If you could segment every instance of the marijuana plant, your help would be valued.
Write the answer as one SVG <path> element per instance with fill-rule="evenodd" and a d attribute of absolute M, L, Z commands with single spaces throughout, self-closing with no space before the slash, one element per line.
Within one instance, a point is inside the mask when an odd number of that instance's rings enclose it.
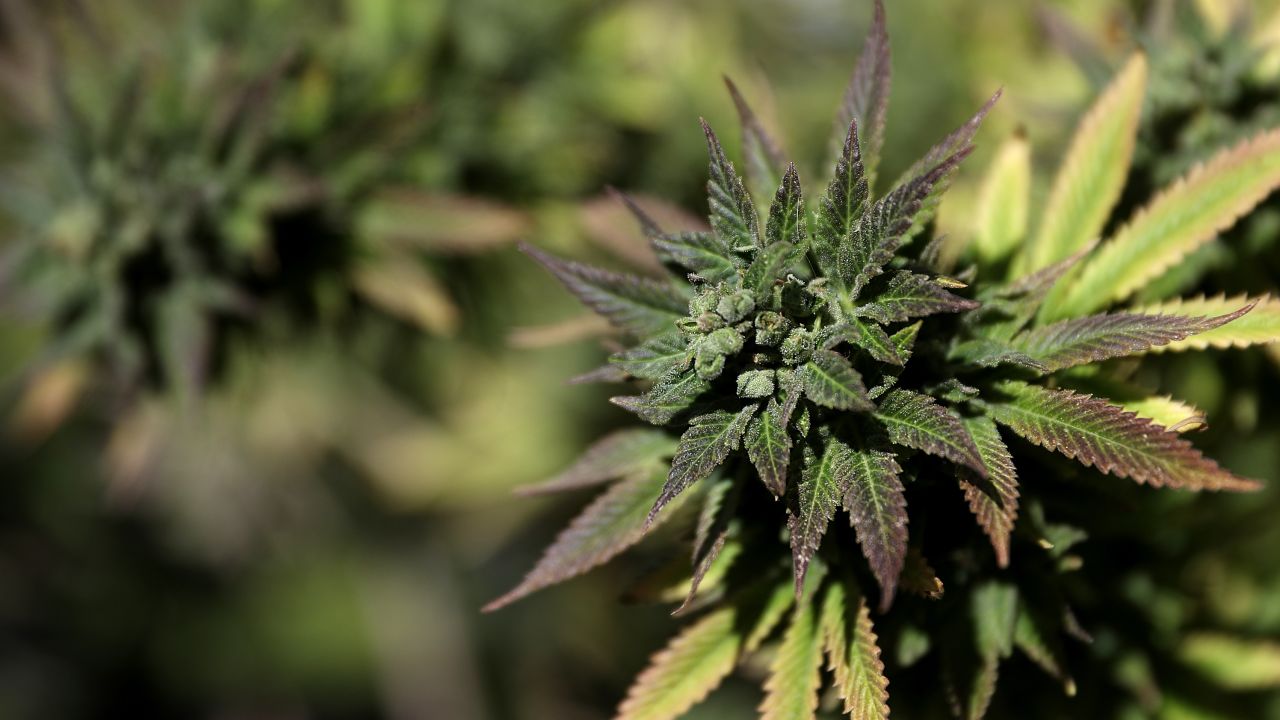
<path fill-rule="evenodd" d="M 888 716 L 888 680 L 929 658 L 946 691 L 894 697 L 905 708 L 949 702 L 956 714 L 982 718 L 992 701 L 1001 662 L 1017 647 L 1074 693 L 1060 642 L 1086 634 L 1067 603 L 1064 577 L 1080 565 L 1069 549 L 1082 535 L 1058 520 L 1068 507 L 1053 481 L 1093 476 L 1055 464 L 1042 450 L 1055 452 L 1097 472 L 1156 487 L 1192 490 L 1247 490 L 1257 487 L 1203 456 L 1181 433 L 1198 413 L 1172 398 L 1133 396 L 1109 361 L 1147 353 L 1246 343 L 1278 336 L 1272 315 L 1251 323 L 1252 299 L 1193 299 L 1141 311 L 1112 311 L 1152 278 L 1234 223 L 1280 184 L 1280 132 L 1268 132 L 1221 153 L 1162 191 L 1105 242 L 1095 241 L 1122 189 L 1144 94 L 1146 62 L 1135 55 L 1080 124 L 1033 236 L 1026 236 L 1029 155 L 1016 149 L 1000 153 L 986 184 L 985 226 L 970 266 L 951 272 L 938 239 L 923 241 L 936 208 L 999 94 L 938 143 L 882 194 L 873 195 L 890 88 L 890 56 L 882 4 L 877 1 L 874 22 L 839 110 L 833 175 L 816 203 L 803 194 L 799 174 L 730 83 L 743 125 L 745 172 L 741 177 L 710 126 L 702 125 L 710 155 L 710 232 L 665 232 L 633 205 L 643 230 L 673 273 L 661 280 L 608 271 L 525 248 L 583 302 L 637 341 L 590 378 L 642 383 L 639 391 L 612 400 L 656 428 L 618 431 L 594 445 L 578 463 L 533 491 L 563 491 L 617 481 L 574 520 L 517 588 L 487 606 L 491 610 L 600 565 L 674 517 L 693 515 L 692 569 L 658 597 L 683 600 L 676 613 L 701 613 L 642 673 L 618 711 L 621 718 L 673 718 L 703 698 L 744 659 L 762 652 L 768 667 L 762 717 L 812 718 L 823 696 L 856 719 Z M 955 510 L 967 504 L 976 522 L 956 523 Z M 973 543 L 979 529 L 990 551 Z"/>

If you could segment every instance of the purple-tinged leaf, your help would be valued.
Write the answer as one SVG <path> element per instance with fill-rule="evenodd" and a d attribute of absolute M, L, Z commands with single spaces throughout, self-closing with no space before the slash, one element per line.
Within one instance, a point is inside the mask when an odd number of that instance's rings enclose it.
<path fill-rule="evenodd" d="M 805 209 L 799 177 L 794 163 L 789 163 L 780 185 L 775 194 L 766 224 L 765 240 L 767 246 L 784 242 L 803 247 L 806 238 L 805 217 Z"/>
<path fill-rule="evenodd" d="M 748 457 L 756 468 L 761 480 L 775 497 L 781 497 L 785 493 L 792 443 L 781 409 L 776 400 L 771 400 L 765 410 L 752 420 L 748 426 L 745 438 L 745 444 Z"/>
<path fill-rule="evenodd" d="M 881 382 L 868 390 L 868 397 L 874 400 L 880 397 L 895 385 L 913 351 L 915 341 L 923 322 L 918 320 L 917 322 L 905 327 L 890 336 L 890 340 L 898 357 L 902 359 L 904 365 L 890 368 L 887 372 L 883 373 Z"/>
<path fill-rule="evenodd" d="M 676 440 L 661 430 L 647 429 L 628 429 L 616 431 L 595 442 L 570 467 L 553 477 L 541 483 L 519 487 L 515 491 L 521 495 L 531 495 L 572 490 L 593 486 L 616 478 L 632 475 L 660 464 L 674 453 Z"/>
<path fill-rule="evenodd" d="M 1182 437 L 1103 400 L 1066 390 L 1056 390 L 1008 380 L 996 388 L 1010 398 L 1006 401 L 988 405 L 988 415 L 1032 443 L 1063 454 L 1100 471 L 1153 486 L 1198 490 L 1253 490 L 1259 487 L 1258 483 L 1236 477 L 1203 455 Z"/>
<path fill-rule="evenodd" d="M 964 469 L 959 472 L 960 485 L 971 510 L 982 528 L 989 537 L 996 555 L 998 567 L 1008 567 L 1010 549 L 1009 538 L 1017 517 L 1019 494 L 1017 478 L 1011 455 L 1004 443 L 994 422 L 986 417 L 975 417 L 964 421 L 978 449 L 989 476 L 983 479 Z"/>
<path fill-rule="evenodd" d="M 671 421 L 676 415 L 690 407 L 697 398 L 711 386 L 694 372 L 687 372 L 669 381 L 657 384 L 642 396 L 619 396 L 610 398 L 610 402 L 634 413 L 645 421 L 655 425 L 663 425 Z"/>
<path fill-rule="evenodd" d="M 822 604 L 820 624 L 829 669 L 833 675 L 835 689 L 844 702 L 843 713 L 854 720 L 889 720 L 888 681 L 884 674 L 884 666 L 865 597 L 853 590 L 846 594 L 844 583 L 832 583 L 828 588 Z"/>
<path fill-rule="evenodd" d="M 620 329 L 641 336 L 663 332 L 675 328 L 675 322 L 687 313 L 688 301 L 674 286 L 653 280 L 609 271 L 572 261 L 563 260 L 523 243 L 520 249 L 547 268 L 568 289 L 585 304 Z"/>
<path fill-rule="evenodd" d="M 884 426 L 891 442 L 920 450 L 970 468 L 985 479 L 987 472 L 975 443 L 960 419 L 955 413 L 940 405 L 932 397 L 904 389 L 898 389 L 885 394 L 874 414 Z"/>
<path fill-rule="evenodd" d="M 847 492 L 852 476 L 853 453 L 849 447 L 833 437 L 827 441 L 820 457 L 810 448 L 805 448 L 805 463 L 798 489 L 796 510 L 788 513 L 788 524 L 793 557 L 795 589 L 799 598 L 810 561 L 818 549 L 834 514 Z"/>
<path fill-rule="evenodd" d="M 722 240 L 714 233 L 694 231 L 659 235 L 651 241 L 660 260 L 680 266 L 710 281 L 719 281 L 733 276 L 743 263 Z"/>
<path fill-rule="evenodd" d="M 733 166 L 727 158 L 716 135 L 704 120 L 702 124 L 710 156 L 709 177 L 707 184 L 711 226 L 721 242 L 733 249 L 757 247 L 760 243 L 759 222 L 754 205 L 741 180 L 737 175 Z"/>
<path fill-rule="evenodd" d="M 1013 281 L 997 290 L 990 297 L 984 298 L 984 306 L 975 310 L 966 320 L 985 338 L 999 342 L 1007 342 L 1028 324 L 1037 314 L 1046 298 L 1060 280 L 1097 246 L 1096 239 L 1070 257 Z"/>
<path fill-rule="evenodd" d="M 886 118 L 891 85 L 891 55 L 883 1 L 875 0 L 873 20 L 855 68 L 838 110 L 831 141 L 832 157 L 843 157 L 841 143 L 848 129 L 855 123 L 865 132 L 865 138 L 861 144 L 861 153 L 865 159 L 868 182 L 873 183 L 883 143 Z"/>
<path fill-rule="evenodd" d="M 716 411 L 692 418 L 688 428 L 680 438 L 666 482 L 650 513 L 651 518 L 655 517 L 664 506 L 693 484 L 709 476 L 740 444 L 748 423 L 759 407 L 753 403 L 736 413 Z"/>
<path fill-rule="evenodd" d="M 974 366 L 988 368 L 1003 365 L 1014 365 L 1042 373 L 1050 371 L 1047 365 L 1036 359 L 1002 342 L 981 338 L 956 344 L 948 353 L 948 358 Z"/>
<path fill-rule="evenodd" d="M 715 481 L 706 493 L 696 527 L 692 560 L 693 573 L 688 593 L 683 603 L 672 615 L 678 615 L 690 606 L 703 579 L 724 548 L 735 515 L 737 503 L 737 483 L 731 478 L 722 478 Z"/>
<path fill-rule="evenodd" d="M 611 356 L 610 363 L 628 375 L 637 378 L 658 381 L 671 377 L 687 369 L 693 358 L 693 353 L 686 338 L 679 331 L 656 336 L 647 340 L 639 345 Z"/>
<path fill-rule="evenodd" d="M 762 198 L 766 197 L 778 183 L 785 164 L 784 155 L 777 141 L 768 132 L 745 100 L 734 83 L 726 76 L 724 80 L 735 106 L 742 129 L 742 140 L 745 159 L 743 173 L 747 187 L 754 196 Z"/>
<path fill-rule="evenodd" d="M 819 350 L 813 354 L 812 359 L 800 368 L 805 394 L 812 401 L 820 406 L 841 410 L 871 411 L 874 407 L 870 400 L 860 375 L 844 357 L 833 351 Z"/>
<path fill-rule="evenodd" d="M 539 590 L 577 576 L 606 562 L 638 542 L 655 521 L 665 520 L 670 514 L 652 515 L 649 509 L 662 486 L 663 476 L 660 470 L 640 474 L 615 484 L 584 509 L 556 539 L 525 578 L 516 588 L 485 606 L 484 612 L 494 611 Z"/>
<path fill-rule="evenodd" d="M 629 195 L 609 185 L 606 189 L 611 196 L 623 204 L 635 218 L 645 236 L 651 240 L 658 238 L 664 234 L 659 224 Z"/>
<path fill-rule="evenodd" d="M 899 322 L 939 313 L 951 313 L 967 311 L 980 307 L 978 302 L 955 295 L 928 276 L 900 270 L 894 275 L 885 291 L 879 294 L 873 301 L 855 308 L 857 314 L 884 323 Z"/>
<path fill-rule="evenodd" d="M 857 123 L 849 124 L 842 152 L 836 164 L 835 173 L 824 197 L 820 199 L 812 245 L 815 259 L 822 272 L 829 277 L 838 277 L 841 247 L 850 242 L 859 219 L 865 212 L 870 193 L 859 149 Z"/>
<path fill-rule="evenodd" d="M 627 381 L 631 376 L 618 366 L 610 364 L 593 369 L 575 376 L 565 382 L 569 385 L 578 385 L 598 383 L 617 383 Z"/>
<path fill-rule="evenodd" d="M 1254 307 L 1250 304 L 1231 313 L 1212 317 L 1187 317 L 1176 315 L 1150 315 L 1126 313 L 1105 314 L 1067 320 L 1031 329 L 1014 338 L 1014 348 L 1044 364 L 1049 372 L 1119 357 L 1140 354 L 1152 349 L 1223 325 L 1244 315 Z"/>
<path fill-rule="evenodd" d="M 843 501 L 859 543 L 873 573 L 881 587 L 881 611 L 887 610 L 893 600 L 906 556 L 908 533 L 907 528 L 908 518 L 903 486 L 899 477 L 901 469 L 892 453 L 882 439 L 859 437 L 852 448 L 849 464 L 851 475 Z"/>

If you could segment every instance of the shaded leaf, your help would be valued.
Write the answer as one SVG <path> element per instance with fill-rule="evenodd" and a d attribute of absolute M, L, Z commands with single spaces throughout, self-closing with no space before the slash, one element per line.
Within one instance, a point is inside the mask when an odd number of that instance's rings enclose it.
<path fill-rule="evenodd" d="M 660 382 L 642 396 L 618 396 L 610 398 L 610 402 L 634 413 L 645 421 L 655 425 L 664 425 L 681 412 L 690 407 L 700 394 L 709 389 L 709 384 L 693 372 L 688 372 L 667 382 Z"/>
<path fill-rule="evenodd" d="M 1067 696 L 1075 696 L 1075 683 L 1065 671 L 1060 648 L 1046 637 L 1030 612 L 1024 606 L 1020 611 L 1015 622 L 1014 637 L 1015 646 L 1048 674 L 1062 682 Z"/>
<path fill-rule="evenodd" d="M 736 492 L 737 483 L 730 478 L 722 478 L 713 483 L 706 494 L 696 527 L 692 560 L 693 572 L 687 595 L 682 605 L 672 614 L 678 614 L 688 607 L 695 596 L 703 579 L 724 548 L 737 505 Z"/>
<path fill-rule="evenodd" d="M 1150 352 L 1237 348 L 1280 341 L 1280 302 L 1266 294 L 1252 301 L 1243 295 L 1227 298 L 1224 294 L 1211 298 L 1201 297 L 1190 299 L 1181 299 L 1143 308 L 1138 312 L 1160 314 L 1175 314 L 1185 316 L 1207 317 L 1220 316 L 1242 306 L 1249 305 L 1254 308 L 1247 314 L 1229 323 L 1165 345 L 1153 348 Z"/>
<path fill-rule="evenodd" d="M 847 130 L 855 124 L 864 131 L 865 137 L 861 144 L 860 154 L 865 157 L 867 181 L 873 185 L 883 143 L 886 117 L 891 85 L 891 68 L 890 45 L 886 27 L 885 11 L 882 0 L 875 0 L 873 20 L 854 71 L 839 107 L 830 144 L 832 157 L 843 157 L 841 139 L 847 139 Z"/>
<path fill-rule="evenodd" d="M 591 486 L 655 466 L 673 453 L 675 448 L 675 440 L 661 430 L 639 429 L 627 429 L 616 431 L 595 442 L 570 467 L 544 482 L 517 488 L 516 493 L 528 495 L 569 490 Z"/>
<path fill-rule="evenodd" d="M 803 475 L 798 488 L 796 511 L 787 513 L 793 559 L 795 583 L 797 595 L 801 593 L 810 560 L 817 551 L 825 534 L 831 519 L 847 492 L 852 472 L 852 452 L 848 446 L 833 438 L 828 440 L 820 458 L 812 449 L 806 448 Z"/>
<path fill-rule="evenodd" d="M 979 367 L 996 367 L 1000 365 L 1013 365 L 1040 372 L 1048 372 L 1049 368 L 1042 362 L 1002 342 L 981 338 L 956 344 L 948 353 L 948 358 Z"/>
<path fill-rule="evenodd" d="M 786 423 L 782 416 L 782 409 L 775 400 L 771 400 L 764 412 L 755 417 L 748 426 L 745 439 L 745 444 L 748 457 L 755 466 L 762 481 L 775 497 L 781 497 L 785 492 L 792 442 L 790 435 L 786 429 Z"/>
<path fill-rule="evenodd" d="M 887 610 L 893 599 L 906 554 L 908 518 L 903 486 L 899 478 L 901 470 L 893 453 L 878 439 L 859 437 L 853 445 L 849 462 L 851 475 L 843 502 L 864 555 L 881 587 L 881 610 Z"/>
<path fill-rule="evenodd" d="M 899 354 L 897 346 L 880 325 L 866 322 L 857 317 L 850 317 L 846 323 L 833 327 L 824 333 L 825 340 L 821 344 L 822 349 L 831 349 L 842 342 L 849 342 L 864 350 L 876 360 L 901 367 L 905 365 L 905 359 Z"/>
<path fill-rule="evenodd" d="M 914 448 L 971 468 L 985 479 L 987 473 L 978 450 L 958 416 L 940 405 L 931 397 L 905 389 L 898 389 L 885 394 L 874 415 L 884 426 L 892 442 Z"/>
<path fill-rule="evenodd" d="M 694 357 L 688 341 L 680 332 L 676 331 L 655 336 L 637 346 L 611 356 L 610 363 L 630 376 L 655 381 L 671 377 L 687 368 Z"/>
<path fill-rule="evenodd" d="M 687 312 L 687 301 L 681 293 L 672 286 L 649 279 L 608 271 L 572 261 L 562 260 L 529 245 L 521 244 L 521 250 L 547 268 L 568 289 L 590 308 L 606 318 L 618 328 L 641 336 L 664 332 L 673 328 L 676 321 Z"/>
<path fill-rule="evenodd" d="M 701 121 L 710 156 L 709 175 L 707 186 L 711 225 L 716 234 L 725 244 L 734 249 L 756 247 L 760 241 L 756 210 L 744 186 L 724 152 L 716 135 L 705 121 Z"/>
<path fill-rule="evenodd" d="M 855 598 L 846 596 L 845 587 L 842 583 L 832 583 L 827 590 L 821 611 L 820 626 L 829 669 L 834 676 L 834 687 L 844 703 L 843 712 L 854 720 L 885 720 L 889 717 L 888 694 L 888 680 L 885 676 L 883 662 L 865 598 L 859 594 L 856 598 L 856 605 L 850 604 Z M 852 609 L 853 623 L 845 622 Z"/>
<path fill-rule="evenodd" d="M 815 614 L 810 601 L 798 604 L 769 669 L 769 675 L 764 687 L 765 696 L 759 708 L 761 720 L 800 720 L 815 718 L 821 679 L 822 651 L 822 640 L 818 630 Z"/>
<path fill-rule="evenodd" d="M 978 478 L 964 469 L 960 470 L 960 484 L 970 508 L 978 522 L 990 539 L 1000 568 L 1008 567 L 1009 558 L 1009 538 L 1017 517 L 1019 493 L 1016 471 L 1009 451 L 1004 443 L 994 422 L 986 416 L 964 419 L 965 426 L 974 440 L 987 471 L 987 479 Z"/>
<path fill-rule="evenodd" d="M 1249 312 L 1252 306 L 1246 306 L 1224 315 L 1204 318 L 1175 315 L 1154 315 L 1123 313 L 1097 315 L 1063 321 L 1029 330 L 1014 338 L 1013 347 L 1043 364 L 1049 372 L 1140 353 L 1224 325 Z"/>
<path fill-rule="evenodd" d="M 1210 679 L 1218 686 L 1237 691 L 1251 691 L 1280 688 L 1280 643 L 1270 639 L 1264 640 L 1201 632 L 1192 634 L 1185 638 L 1178 649 L 1178 656 L 1201 675 Z"/>
<path fill-rule="evenodd" d="M 648 512 L 662 486 L 663 472 L 645 472 L 615 484 L 584 509 L 556 539 L 529 573 L 516 588 L 485 606 L 484 611 L 489 612 L 501 608 L 536 591 L 577 576 L 606 562 L 639 541 L 653 522 L 667 518 L 671 513 L 656 515 Z"/>
<path fill-rule="evenodd" d="M 1067 258 L 1099 235 L 1121 192 L 1132 158 L 1147 77 L 1147 64 L 1143 54 L 1134 54 L 1114 80 L 1081 121 L 1056 176 L 1035 241 L 1030 244 L 1020 266 L 1023 271 L 1035 271 Z"/>
<path fill-rule="evenodd" d="M 1196 168 L 1162 192 L 1127 223 L 1084 266 L 1063 303 L 1042 313 L 1046 320 L 1084 314 L 1125 298 L 1228 228 L 1270 194 L 1280 182 L 1280 128 L 1257 136 L 1221 153 Z"/>
<path fill-rule="evenodd" d="M 766 298 L 770 296 L 770 292 L 775 283 L 785 279 L 792 268 L 803 255 L 804 248 L 788 242 L 780 242 L 767 246 L 759 251 L 744 275 L 743 286 L 754 293 L 759 298 Z"/>
<path fill-rule="evenodd" d="M 894 275 L 885 291 L 881 293 L 871 302 L 857 307 L 855 311 L 860 315 L 871 318 L 881 323 L 899 322 L 934 314 L 960 312 L 973 309 L 979 306 L 977 302 L 955 295 L 928 276 L 900 270 Z"/>
<path fill-rule="evenodd" d="M 833 351 L 827 350 L 819 350 L 813 354 L 812 359 L 801 368 L 805 394 L 812 401 L 821 406 L 835 409 L 868 411 L 873 408 L 860 375 L 844 357 Z"/>
<path fill-rule="evenodd" d="M 1013 651 L 1015 622 L 1018 614 L 1018 592 L 1012 585 L 1003 582 L 987 581 L 977 585 L 971 592 L 971 608 L 976 644 L 979 654 L 985 658 L 1008 658 Z"/>
<path fill-rule="evenodd" d="M 748 422 L 759 406 L 752 404 L 735 413 L 716 411 L 692 418 L 688 428 L 682 435 L 673 458 L 667 481 L 650 513 L 650 518 L 656 517 L 661 508 L 694 483 L 707 477 L 739 446 Z"/>
<path fill-rule="evenodd" d="M 638 676 L 618 710 L 616 720 L 674 720 L 710 694 L 732 671 L 737 659 L 742 640 L 735 626 L 736 614 L 731 606 L 712 612 L 686 628 L 663 649 L 653 656 L 647 669 Z"/>
<path fill-rule="evenodd" d="M 1232 476 L 1177 435 L 1105 401 L 1066 390 L 1054 390 L 1018 382 L 1003 382 L 997 388 L 1011 400 L 988 405 L 989 416 L 1031 442 L 1058 452 L 1103 472 L 1132 479 L 1143 484 L 1198 490 L 1249 490 L 1257 487 L 1257 483 Z"/>

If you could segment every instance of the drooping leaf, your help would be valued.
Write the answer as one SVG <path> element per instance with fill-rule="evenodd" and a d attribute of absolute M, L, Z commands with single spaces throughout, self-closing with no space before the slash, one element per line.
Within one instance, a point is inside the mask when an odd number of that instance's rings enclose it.
<path fill-rule="evenodd" d="M 521 250 L 547 268 L 568 289 L 590 308 L 606 318 L 618 328 L 640 336 L 655 334 L 672 329 L 676 321 L 687 312 L 687 301 L 681 293 L 672 286 L 649 279 L 609 271 L 572 261 L 562 260 L 529 245 L 521 244 Z"/>
<path fill-rule="evenodd" d="M 847 131 L 855 122 L 864 134 L 859 153 L 864 157 L 868 183 L 873 185 L 883 143 L 886 117 L 891 85 L 891 57 L 883 0 L 875 0 L 873 19 L 852 76 L 839 106 L 830 144 L 832 157 L 836 159 L 843 157 L 841 139 L 847 140 Z"/>
<path fill-rule="evenodd" d="M 810 560 L 817 551 L 833 516 L 848 491 L 852 473 L 852 452 L 848 446 L 834 438 L 827 440 L 820 457 L 814 450 L 806 448 L 803 473 L 798 489 L 797 507 L 794 513 L 787 513 L 797 595 L 801 592 Z"/>
<path fill-rule="evenodd" d="M 1127 297 L 1199 247 L 1230 227 L 1271 193 L 1280 182 L 1280 133 L 1278 129 L 1257 136 L 1221 153 L 1193 170 L 1164 191 L 1138 213 L 1085 264 L 1062 305 L 1046 309 L 1046 320 L 1085 314 Z"/>
<path fill-rule="evenodd" d="M 961 312 L 979 307 L 977 302 L 955 295 L 929 276 L 899 270 L 891 279 L 887 288 L 871 302 L 857 307 L 855 311 L 860 315 L 871 318 L 881 323 L 899 322 L 934 314 Z"/>
<path fill-rule="evenodd" d="M 987 478 L 987 471 L 977 448 L 960 418 L 928 396 L 905 389 L 897 389 L 886 394 L 875 411 L 875 416 L 884 426 L 892 442 L 914 448 L 971 468 L 982 478 Z"/>
<path fill-rule="evenodd" d="M 709 384 L 694 372 L 687 372 L 668 381 L 658 383 L 642 396 L 619 396 L 610 398 L 610 402 L 634 413 L 645 421 L 655 425 L 664 425 L 681 412 L 690 407 L 698 396 L 709 388 Z"/>
<path fill-rule="evenodd" d="M 858 594 L 855 605 L 851 604 L 853 598 L 846 595 L 844 583 L 833 583 L 828 587 L 823 603 L 820 621 L 824 647 L 828 660 L 828 667 L 834 677 L 834 686 L 844 703 L 843 712 L 853 720 L 887 720 L 889 716 L 888 695 L 888 680 L 885 676 L 883 662 L 865 598 Z M 845 622 L 852 610 L 852 623 Z"/>
<path fill-rule="evenodd" d="M 975 213 L 975 250 L 985 266 L 1001 262 L 1012 253 L 1026 236 L 1028 219 L 1031 184 L 1031 160 L 1030 145 L 1024 132 L 1020 131 L 1001 144 L 983 180 Z"/>
<path fill-rule="evenodd" d="M 894 455 L 878 437 L 858 437 L 852 448 L 850 462 L 851 477 L 843 502 L 864 555 L 881 587 L 881 609 L 886 611 L 892 602 L 904 562 L 908 537 L 906 504 L 903 487 L 899 475 L 901 471 Z"/>
<path fill-rule="evenodd" d="M 1081 121 L 1055 178 L 1039 231 L 1023 257 L 1019 268 L 1025 272 L 1036 271 L 1068 257 L 1098 236 L 1120 195 L 1133 153 L 1146 82 L 1147 64 L 1143 54 L 1135 54 Z"/>
<path fill-rule="evenodd" d="M 795 594 L 791 582 L 780 582 L 768 593 L 743 646 L 743 654 L 755 652 L 766 641 L 776 628 L 795 601 Z"/>
<path fill-rule="evenodd" d="M 815 718 L 821 680 L 822 642 L 811 600 L 798 603 L 769 670 L 769 676 L 765 683 L 765 696 L 759 708 L 761 720 L 802 720 Z"/>
<path fill-rule="evenodd" d="M 687 608 L 695 596 L 702 581 L 723 550 L 732 524 L 737 503 L 736 498 L 737 483 L 730 478 L 721 478 L 714 482 L 706 493 L 696 527 L 692 560 L 693 572 L 688 592 L 683 604 L 675 611 L 676 615 Z"/>
<path fill-rule="evenodd" d="M 864 213 L 870 193 L 860 152 L 857 126 L 855 122 L 849 124 L 842 152 L 836 164 L 834 176 L 827 189 L 826 195 L 820 199 L 814 231 L 812 247 L 816 261 L 821 271 L 830 278 L 838 278 L 841 247 L 853 236 L 855 226 Z"/>
<path fill-rule="evenodd" d="M 638 378 L 656 381 L 672 377 L 686 369 L 693 358 L 693 353 L 686 338 L 678 331 L 655 336 L 634 347 L 611 356 L 610 363 L 628 375 Z"/>
<path fill-rule="evenodd" d="M 987 409 L 990 416 L 1030 442 L 1058 452 L 1103 472 L 1131 479 L 1144 484 L 1196 490 L 1249 490 L 1257 487 L 1256 483 L 1235 477 L 1202 454 L 1181 437 L 1103 400 L 1065 390 L 1055 390 L 1019 382 L 1002 382 L 997 389 L 1011 398 L 1007 402 L 991 403 Z"/>
<path fill-rule="evenodd" d="M 983 297 L 984 305 L 967 316 L 966 320 L 986 339 L 1002 342 L 1008 341 L 1035 318 L 1049 294 L 1055 291 L 1059 281 L 1093 250 L 1097 242 L 1091 242 L 1079 252 L 1064 260 L 1014 280 L 996 290 L 991 297 Z"/>
<path fill-rule="evenodd" d="M 734 275 L 742 263 L 728 246 L 717 234 L 708 232 L 680 232 L 682 233 L 661 234 L 650 240 L 660 260 L 678 265 L 712 282 L 722 280 Z"/>
<path fill-rule="evenodd" d="M 779 181 L 785 164 L 785 158 L 777 141 L 769 134 L 743 97 L 734 83 L 727 76 L 723 78 L 735 106 L 742 130 L 742 147 L 745 159 L 743 171 L 747 188 L 754 197 L 766 198 Z"/>
<path fill-rule="evenodd" d="M 1042 363 L 1049 372 L 1124 356 L 1139 354 L 1226 324 L 1248 313 L 1252 306 L 1245 306 L 1223 315 L 1207 317 L 1121 313 L 1097 315 L 1067 320 L 1031 329 L 1014 338 L 1013 347 Z"/>
<path fill-rule="evenodd" d="M 1037 624 L 1037 620 L 1025 606 L 1019 611 L 1014 630 L 1014 643 L 1024 654 L 1051 676 L 1062 682 L 1067 696 L 1075 695 L 1075 684 L 1073 679 L 1066 673 L 1061 649 L 1058 644 L 1046 636 L 1046 632 Z"/>
<path fill-rule="evenodd" d="M 1220 316 L 1237 308 L 1249 305 L 1253 307 L 1247 314 L 1229 323 L 1159 347 L 1151 348 L 1151 352 L 1238 348 L 1280 341 L 1280 302 L 1266 294 L 1252 301 L 1243 295 L 1227 298 L 1224 294 L 1210 298 L 1202 297 L 1175 300 L 1141 309 L 1141 313 L 1168 314 L 1199 317 Z"/>
<path fill-rule="evenodd" d="M 833 351 L 819 349 L 801 369 L 805 394 L 813 402 L 824 407 L 843 410 L 869 411 L 873 408 L 860 375 L 844 357 Z"/>
<path fill-rule="evenodd" d="M 899 354 L 897 346 L 880 325 L 867 322 L 855 316 L 847 318 L 846 323 L 834 327 L 825 333 L 825 340 L 822 344 L 822 349 L 830 349 L 842 342 L 849 342 L 864 350 L 876 360 L 901 367 L 905 365 L 905 359 Z"/>
<path fill-rule="evenodd" d="M 962 469 L 960 473 L 960 484 L 972 512 L 992 543 L 999 567 L 1007 567 L 1009 560 L 1009 538 L 1017 517 L 1019 496 L 1018 480 L 1011 455 L 1003 441 L 994 422 L 986 417 L 980 416 L 963 420 L 974 440 L 988 474 L 985 481 Z"/>
<path fill-rule="evenodd" d="M 781 183 L 774 196 L 766 226 L 765 239 L 767 245 L 786 242 L 796 245 L 803 245 L 806 237 L 805 218 L 805 208 L 798 174 L 794 163 L 789 163 L 783 176 Z"/>
<path fill-rule="evenodd" d="M 752 404 L 735 413 L 719 410 L 692 418 L 687 429 L 680 438 L 666 482 L 650 513 L 651 520 L 669 502 L 693 484 L 709 476 L 740 444 L 747 425 L 759 406 Z"/>
<path fill-rule="evenodd" d="M 668 517 L 671 513 L 651 514 L 649 510 L 662 487 L 664 473 L 659 470 L 645 472 L 616 483 L 583 510 L 556 539 L 529 573 L 516 588 L 485 606 L 485 612 L 496 610 L 539 590 L 577 576 L 608 561 L 640 540 L 649 526 Z"/>
<path fill-rule="evenodd" d="M 686 628 L 663 649 L 654 655 L 647 669 L 638 676 L 618 710 L 615 720 L 674 720 L 705 698 L 733 671 L 743 641 L 736 626 L 736 613 L 731 606 L 710 613 Z"/>
<path fill-rule="evenodd" d="M 724 152 L 716 135 L 705 121 L 701 121 L 710 156 L 710 173 L 707 185 L 711 227 L 722 242 L 734 249 L 757 247 L 760 241 L 757 212 L 744 186 Z"/>
<path fill-rule="evenodd" d="M 586 450 L 581 457 L 565 470 L 544 482 L 517 488 L 517 493 L 527 495 L 569 490 L 592 486 L 655 466 L 673 453 L 675 448 L 675 440 L 660 430 L 640 429 L 617 430 L 599 440 Z"/>
<path fill-rule="evenodd" d="M 745 440 L 745 444 L 748 457 L 755 466 L 762 481 L 775 497 L 781 497 L 785 492 L 792 442 L 782 415 L 782 409 L 775 400 L 771 400 L 765 410 L 752 420 L 747 429 Z"/>

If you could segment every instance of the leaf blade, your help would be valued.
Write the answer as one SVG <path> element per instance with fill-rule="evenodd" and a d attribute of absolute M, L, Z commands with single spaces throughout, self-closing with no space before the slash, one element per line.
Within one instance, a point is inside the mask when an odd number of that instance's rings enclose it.
<path fill-rule="evenodd" d="M 733 670 L 742 642 L 735 630 L 736 614 L 732 608 L 723 608 L 707 615 L 686 628 L 663 649 L 653 656 L 648 667 L 638 676 L 618 709 L 616 720 L 674 720 L 710 694 Z"/>
<path fill-rule="evenodd" d="M 843 501 L 859 544 L 881 588 L 881 609 L 886 610 L 893 600 L 906 555 L 908 537 L 905 492 L 899 476 L 901 469 L 894 454 L 878 439 L 859 437 L 852 450 L 850 481 Z"/>
<path fill-rule="evenodd" d="M 1011 454 L 1001 438 L 997 427 L 990 418 L 980 416 L 963 420 L 974 440 L 988 473 L 986 481 L 961 469 L 960 483 L 967 502 L 979 525 L 989 537 L 996 555 L 998 567 L 1008 567 L 1010 548 L 1010 535 L 1017 519 L 1019 492 L 1017 477 Z"/>
<path fill-rule="evenodd" d="M 692 418 L 688 428 L 680 437 L 667 479 L 649 514 L 649 521 L 653 520 L 665 505 L 693 484 L 709 476 L 739 445 L 748 423 L 759 406 L 752 404 L 735 413 L 719 410 Z"/>
<path fill-rule="evenodd" d="M 903 389 L 897 389 L 887 393 L 881 401 L 874 415 L 884 425 L 892 442 L 914 448 L 970 468 L 985 478 L 987 473 L 977 447 L 958 417 L 929 396 Z"/>

